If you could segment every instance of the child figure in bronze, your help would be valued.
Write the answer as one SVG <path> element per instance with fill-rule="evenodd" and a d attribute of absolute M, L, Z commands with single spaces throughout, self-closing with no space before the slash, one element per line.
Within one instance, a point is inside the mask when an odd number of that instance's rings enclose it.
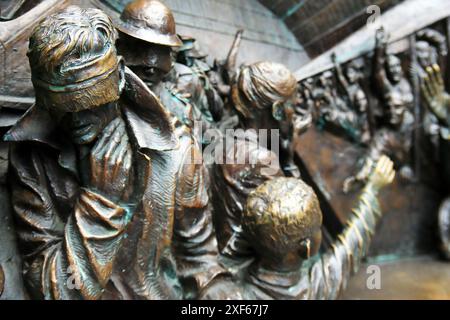
<path fill-rule="evenodd" d="M 372 170 L 368 182 L 362 192 L 357 205 L 343 232 L 339 235 L 337 240 L 328 251 L 320 253 L 322 216 L 318 200 L 312 188 L 299 179 L 281 177 L 263 183 L 249 195 L 242 219 L 243 229 L 254 251 L 255 259 L 243 274 L 231 281 L 232 277 L 216 279 L 202 294 L 203 299 L 222 299 L 230 296 L 236 299 L 336 299 L 345 287 L 349 277 L 358 270 L 362 258 L 366 255 L 378 221 L 383 216 L 377 197 L 379 190 L 392 182 L 395 174 L 392 161 L 383 155 Z"/>

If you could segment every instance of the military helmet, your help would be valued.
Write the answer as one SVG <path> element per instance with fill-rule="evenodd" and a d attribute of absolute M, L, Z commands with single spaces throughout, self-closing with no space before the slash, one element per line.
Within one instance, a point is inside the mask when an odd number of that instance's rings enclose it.
<path fill-rule="evenodd" d="M 170 9 L 159 1 L 153 0 L 135 0 L 128 4 L 124 9 L 119 19 L 115 21 L 116 28 L 122 32 L 134 38 L 148 42 L 165 46 L 178 47 L 182 45 L 182 42 L 177 35 L 174 17 Z"/>

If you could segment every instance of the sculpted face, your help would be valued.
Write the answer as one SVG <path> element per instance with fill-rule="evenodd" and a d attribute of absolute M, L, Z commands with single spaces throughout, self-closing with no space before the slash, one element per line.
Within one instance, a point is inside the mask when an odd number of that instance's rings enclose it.
<path fill-rule="evenodd" d="M 403 76 L 403 73 L 400 60 L 395 56 L 391 54 L 388 58 L 387 63 L 387 67 L 388 75 L 392 82 L 399 83 Z"/>
<path fill-rule="evenodd" d="M 69 95 L 63 103 L 65 106 L 76 104 L 84 109 L 76 108 L 71 109 L 80 111 L 72 112 L 63 112 L 58 106 L 54 106 L 50 111 L 55 118 L 60 121 L 60 126 L 63 130 L 71 139 L 76 144 L 88 144 L 94 141 L 108 124 L 112 120 L 119 115 L 117 104 L 117 99 L 107 99 L 108 103 L 102 103 L 106 90 L 111 97 L 120 97 L 125 84 L 124 66 L 123 59 L 119 56 L 118 63 L 118 67 L 106 84 L 97 84 L 85 89 L 83 97 L 86 99 L 81 101 L 75 96 L 73 97 Z"/>
<path fill-rule="evenodd" d="M 134 39 L 129 36 L 121 34 L 117 45 L 119 53 L 124 56 L 127 65 L 137 76 L 150 85 L 155 85 L 161 82 L 165 76 L 169 73 L 173 66 L 172 51 L 172 47 L 150 43 L 140 40 Z"/>
<path fill-rule="evenodd" d="M 350 66 L 346 68 L 346 76 L 348 80 L 350 83 L 354 83 L 357 82 L 358 78 L 358 74 L 354 67 Z"/>
<path fill-rule="evenodd" d="M 88 144 L 94 141 L 101 133 L 106 126 L 118 113 L 115 104 L 113 103 L 92 109 L 85 110 L 77 112 L 67 113 L 62 116 L 61 124 L 63 129 L 70 137 L 75 144 Z"/>
<path fill-rule="evenodd" d="M 419 63 L 422 67 L 426 67 L 432 64 L 431 53 L 431 47 L 427 42 L 423 41 L 418 41 L 416 44 L 416 50 L 417 58 Z"/>
<path fill-rule="evenodd" d="M 293 99 L 291 99 L 287 101 L 274 107 L 279 110 L 274 111 L 278 114 L 275 116 L 276 124 L 277 122 L 276 127 L 281 128 L 279 129 L 285 128 L 289 128 L 289 131 L 292 131 L 293 127 L 294 118 L 295 116 L 294 103 Z"/>
<path fill-rule="evenodd" d="M 325 71 L 322 75 L 321 77 L 321 81 L 324 88 L 332 88 L 333 84 L 333 75 L 330 71 Z"/>
<path fill-rule="evenodd" d="M 397 126 L 401 124 L 403 120 L 403 118 L 406 108 L 402 105 L 392 105 L 389 109 L 389 121 L 391 125 Z"/>

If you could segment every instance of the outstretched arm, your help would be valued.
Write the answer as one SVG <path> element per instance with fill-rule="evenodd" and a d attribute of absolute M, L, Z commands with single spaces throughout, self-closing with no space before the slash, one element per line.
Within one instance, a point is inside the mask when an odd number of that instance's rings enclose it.
<path fill-rule="evenodd" d="M 341 65 L 337 62 L 337 58 L 335 53 L 333 53 L 331 57 L 332 61 L 334 64 L 337 76 L 337 78 L 340 84 L 345 91 L 347 96 L 351 99 L 351 95 L 349 91 L 349 84 L 344 75 L 342 69 Z"/>
<path fill-rule="evenodd" d="M 377 163 L 370 176 L 368 182 L 359 197 L 357 205 L 352 211 L 352 216 L 348 221 L 344 230 L 338 237 L 338 240 L 333 244 L 332 249 L 313 265 L 310 272 L 312 287 L 317 289 L 310 291 L 310 298 L 323 299 L 336 299 L 346 286 L 349 277 L 357 271 L 360 265 L 362 258 L 366 255 L 377 224 L 382 215 L 379 202 L 377 198 L 379 190 L 393 181 L 395 174 L 392 161 L 387 156 L 382 156 Z"/>
<path fill-rule="evenodd" d="M 376 35 L 376 40 L 374 56 L 375 61 L 374 72 L 375 80 L 377 85 L 381 91 L 383 95 L 384 95 L 392 90 L 392 87 L 386 73 L 385 66 L 386 61 L 387 39 L 384 29 L 380 28 L 382 29 L 377 30 Z"/>

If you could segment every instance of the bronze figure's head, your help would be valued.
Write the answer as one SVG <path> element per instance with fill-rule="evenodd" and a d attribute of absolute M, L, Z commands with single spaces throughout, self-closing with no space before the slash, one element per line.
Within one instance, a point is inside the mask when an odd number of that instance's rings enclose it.
<path fill-rule="evenodd" d="M 116 108 L 116 102 L 119 98 L 124 85 L 124 66 L 122 58 L 117 55 L 115 46 L 116 32 L 108 16 L 98 9 L 82 9 L 75 6 L 71 6 L 61 12 L 50 16 L 43 20 L 35 29 L 31 35 L 28 54 L 32 75 L 32 80 L 36 95 L 36 102 L 39 107 L 45 108 L 58 120 L 63 122 L 62 128 L 67 131 L 76 143 L 88 143 L 94 140 L 104 127 Z"/>
<path fill-rule="evenodd" d="M 170 9 L 160 2 L 155 0 L 135 0 L 128 4 L 124 9 L 119 20 L 115 21 L 115 25 L 120 32 L 119 36 L 118 47 L 119 52 L 124 56 L 128 66 L 142 79 L 151 84 L 157 84 L 172 69 L 172 48 L 181 46 L 182 42 L 177 35 L 174 17 Z"/>
<path fill-rule="evenodd" d="M 232 89 L 232 98 L 236 109 L 244 120 L 248 122 L 254 122 L 258 128 L 271 129 L 292 127 L 294 114 L 294 104 L 296 100 L 297 90 L 297 82 L 293 74 L 284 66 L 273 62 L 263 61 L 242 68 L 239 75 L 236 83 Z"/>
<path fill-rule="evenodd" d="M 317 253 L 321 242 L 321 235 L 322 215 L 317 197 L 312 188 L 299 179 L 281 177 L 263 183 L 248 196 L 246 208 L 243 214 L 243 226 L 258 255 L 263 259 L 272 260 L 275 265 L 283 261 L 294 267 L 303 259 L 309 258 Z"/>
<path fill-rule="evenodd" d="M 403 72 L 400 59 L 397 56 L 393 55 L 388 55 L 386 62 L 386 66 L 387 74 L 391 81 L 395 83 L 396 83 L 400 82 L 403 77 Z"/>
<path fill-rule="evenodd" d="M 437 49 L 432 45 L 428 42 L 424 40 L 421 40 L 416 42 L 416 49 L 417 59 L 421 67 L 426 68 L 426 67 L 437 63 L 438 61 L 438 56 Z"/>

